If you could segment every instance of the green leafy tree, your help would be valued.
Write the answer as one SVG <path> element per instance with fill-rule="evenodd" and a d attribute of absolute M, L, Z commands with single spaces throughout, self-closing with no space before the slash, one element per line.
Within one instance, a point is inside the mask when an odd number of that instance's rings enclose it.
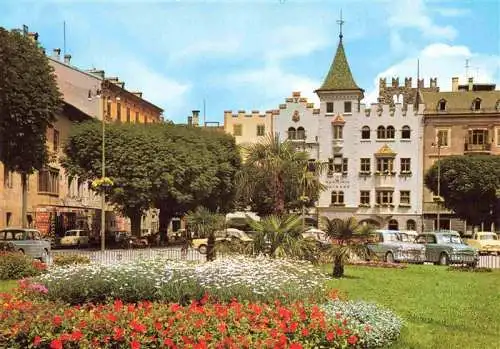
<path fill-rule="evenodd" d="M 206 257 L 207 261 L 212 261 L 216 259 L 215 246 L 215 232 L 224 229 L 225 220 L 225 216 L 221 214 L 215 213 L 204 207 L 200 206 L 195 210 L 188 213 L 186 217 L 188 228 L 191 233 L 195 233 L 198 237 L 207 238 L 207 252 Z"/>
<path fill-rule="evenodd" d="M 229 136 L 207 132 L 203 130 L 170 124 L 108 124 L 106 128 L 106 173 L 112 180 L 114 184 L 106 193 L 107 199 L 114 204 L 126 215 L 131 218 L 133 233 L 139 233 L 141 216 L 147 208 L 156 207 L 160 209 L 160 228 L 165 232 L 172 217 L 180 216 L 200 205 L 205 204 L 214 211 L 223 212 L 231 208 L 235 191 L 234 177 L 239 168 L 240 157 L 233 139 Z M 67 156 L 63 165 L 73 174 L 85 179 L 93 180 L 100 177 L 101 169 L 100 153 L 101 149 L 100 123 L 90 122 L 78 126 L 70 137 L 65 150 Z"/>
<path fill-rule="evenodd" d="M 22 191 L 22 225 L 26 227 L 27 193 L 27 181 L 28 175 L 43 168 L 49 161 L 50 156 L 46 143 L 47 129 L 55 122 L 57 113 L 61 105 L 61 98 L 52 69 L 49 65 L 47 58 L 39 47 L 27 37 L 17 32 L 9 32 L 0 26 L 0 160 L 8 170 L 17 172 L 21 175 Z"/>
<path fill-rule="evenodd" d="M 194 210 L 199 206 L 204 206 L 214 212 L 227 213 L 234 207 L 236 188 L 235 177 L 241 166 L 241 157 L 233 137 L 223 133 L 200 128 L 171 125 L 164 127 L 165 137 L 174 143 L 178 151 L 176 157 L 180 162 L 175 166 L 171 166 L 165 174 L 167 180 L 162 180 L 160 185 L 155 192 L 154 202 L 156 207 L 160 209 L 160 229 L 166 231 L 170 222 L 173 217 L 180 216 Z"/>
<path fill-rule="evenodd" d="M 339 219 L 330 219 L 326 217 L 322 217 L 321 225 L 322 229 L 330 239 L 334 242 L 327 252 L 333 257 L 333 277 L 339 278 L 344 276 L 344 266 L 354 254 L 360 257 L 366 257 L 369 253 L 366 244 L 366 242 L 374 228 L 372 226 L 359 224 L 354 217 L 351 217 L 343 220 Z"/>
<path fill-rule="evenodd" d="M 152 193 L 155 187 L 159 185 L 158 181 L 163 179 L 163 174 L 164 163 L 175 162 L 175 153 L 167 146 L 163 142 L 161 130 L 153 125 L 121 124 L 107 124 L 106 129 L 105 140 L 106 174 L 112 180 L 113 184 L 105 193 L 107 200 L 114 205 L 125 215 L 131 219 L 131 229 L 134 234 L 139 235 L 140 229 L 141 215 L 152 206 Z M 101 153 L 102 149 L 101 128 L 101 122 L 91 121 L 75 126 L 65 146 L 66 157 L 62 160 L 63 165 L 71 176 L 77 176 L 83 180 L 94 180 L 101 177 Z"/>
<path fill-rule="evenodd" d="M 288 140 L 281 142 L 278 136 L 269 134 L 263 142 L 251 145 L 243 149 L 246 157 L 238 178 L 240 190 L 238 195 L 240 207 L 250 206 L 252 210 L 260 215 L 276 214 L 281 215 L 286 212 L 295 211 L 305 207 L 313 206 L 323 188 L 317 177 L 321 168 L 320 164 L 316 163 L 316 168 L 310 171 L 310 166 L 315 164 L 310 163 L 306 152 L 297 151 L 294 145 Z"/>
<path fill-rule="evenodd" d="M 444 200 L 444 206 L 452 211 L 459 217 L 476 226 L 482 223 L 490 223 L 496 217 L 500 217 L 500 197 L 499 193 L 500 187 L 500 156 L 452 156 L 443 158 L 439 161 L 440 171 L 440 194 Z M 433 193 L 437 195 L 438 189 L 438 161 L 427 172 L 424 179 L 425 184 Z"/>

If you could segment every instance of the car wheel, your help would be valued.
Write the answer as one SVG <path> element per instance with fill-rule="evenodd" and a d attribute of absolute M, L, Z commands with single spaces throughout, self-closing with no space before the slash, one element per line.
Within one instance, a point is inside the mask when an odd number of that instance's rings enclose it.
<path fill-rule="evenodd" d="M 43 263 L 47 263 L 49 258 L 49 254 L 47 249 L 44 249 L 42 252 L 42 254 L 40 259 Z"/>
<path fill-rule="evenodd" d="M 440 256 L 439 260 L 439 264 L 442 265 L 448 265 L 449 261 L 448 256 L 446 253 L 442 253 Z"/>
<path fill-rule="evenodd" d="M 385 261 L 388 263 L 394 263 L 394 256 L 392 252 L 387 252 L 387 254 L 385 256 Z"/>
<path fill-rule="evenodd" d="M 207 245 L 200 245 L 198 249 L 199 253 L 204 254 L 208 253 L 207 252 Z"/>

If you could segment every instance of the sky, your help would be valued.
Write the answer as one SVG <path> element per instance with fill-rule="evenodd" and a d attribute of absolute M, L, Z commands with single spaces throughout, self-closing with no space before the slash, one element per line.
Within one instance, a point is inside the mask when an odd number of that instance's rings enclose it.
<path fill-rule="evenodd" d="M 314 92 L 321 84 L 328 71 L 338 43 L 339 26 L 337 22 L 342 9 L 344 45 L 353 76 L 360 87 L 365 89 L 365 103 L 376 102 L 379 77 L 400 77 L 400 81 L 411 76 L 416 86 L 417 59 L 420 63 L 420 76 L 428 87 L 430 77 L 437 77 L 441 90 L 451 90 L 451 77 L 458 76 L 462 84 L 466 78 L 466 70 L 476 81 L 496 83 L 500 88 L 500 0 L 403 0 L 389 1 L 353 0 L 295 0 L 171 0 L 167 1 L 111 0 L 104 1 L 90 0 L 28 1 L 0 0 L 0 26 L 10 29 L 27 25 L 30 31 L 39 32 L 39 40 L 48 53 L 64 46 L 64 21 L 66 25 L 66 53 L 72 54 L 72 63 L 80 69 L 103 68 L 108 76 L 118 76 L 128 90 L 144 92 L 143 97 L 163 108 L 165 119 L 183 123 L 194 108 L 202 111 L 205 99 L 206 121 L 223 121 L 224 110 L 273 110 L 296 90 L 313 102 L 320 102 Z M 469 58 L 469 69 L 464 67 Z"/>

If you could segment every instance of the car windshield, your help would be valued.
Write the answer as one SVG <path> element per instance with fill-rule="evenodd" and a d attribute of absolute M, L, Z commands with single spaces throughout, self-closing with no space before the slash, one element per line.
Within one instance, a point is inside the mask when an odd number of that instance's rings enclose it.
<path fill-rule="evenodd" d="M 496 240 L 498 239 L 496 235 L 492 234 L 482 234 L 484 235 L 480 235 L 479 238 L 481 240 Z"/>
<path fill-rule="evenodd" d="M 23 236 L 25 235 L 23 231 L 6 231 L 5 234 L 5 240 L 22 240 L 26 237 Z"/>
<path fill-rule="evenodd" d="M 401 241 L 396 233 L 387 233 L 389 234 L 384 234 L 384 241 L 387 242 L 392 242 Z"/>
<path fill-rule="evenodd" d="M 445 235 L 441 235 L 439 238 L 440 242 L 444 243 L 461 244 L 462 244 L 462 241 L 460 237 L 456 235 L 451 235 L 447 234 Z"/>

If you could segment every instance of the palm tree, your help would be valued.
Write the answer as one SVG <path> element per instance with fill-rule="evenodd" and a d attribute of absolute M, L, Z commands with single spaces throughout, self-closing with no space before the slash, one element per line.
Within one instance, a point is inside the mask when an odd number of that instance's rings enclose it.
<path fill-rule="evenodd" d="M 272 214 L 281 215 L 285 212 L 285 181 L 288 176 L 292 176 L 300 172 L 306 162 L 307 164 L 308 155 L 304 152 L 298 152 L 290 141 L 281 142 L 278 135 L 269 134 L 263 142 L 244 147 L 245 161 L 247 167 L 256 169 L 270 179 L 271 192 L 273 196 L 273 201 Z M 256 185 L 255 176 L 251 173 L 243 173 L 240 179 L 241 188 L 249 194 Z"/>
<path fill-rule="evenodd" d="M 365 243 L 370 234 L 373 230 L 373 227 L 366 225 L 360 225 L 353 216 L 344 220 L 338 219 L 330 219 L 326 217 L 322 217 L 322 229 L 330 239 L 335 240 L 329 252 L 333 257 L 333 277 L 339 278 L 344 276 L 344 265 L 350 259 L 353 254 L 363 257 L 367 256 L 369 253 Z"/>
<path fill-rule="evenodd" d="M 270 215 L 258 221 L 253 220 L 249 220 L 249 224 L 255 232 L 253 236 L 253 253 L 258 254 L 264 254 L 268 255 L 272 258 L 281 258 L 285 257 L 292 258 L 299 258 L 314 261 L 316 256 L 316 246 L 315 242 L 308 239 L 304 239 L 302 235 L 303 231 L 300 216 L 296 215 L 286 215 L 280 216 L 274 215 Z"/>
<path fill-rule="evenodd" d="M 207 238 L 207 253 L 206 257 L 207 261 L 211 261 L 215 259 L 215 232 L 224 229 L 225 221 L 225 217 L 220 214 L 212 212 L 204 207 L 199 207 L 194 211 L 189 212 L 186 217 L 188 226 L 191 232 L 196 233 L 200 237 Z"/>

